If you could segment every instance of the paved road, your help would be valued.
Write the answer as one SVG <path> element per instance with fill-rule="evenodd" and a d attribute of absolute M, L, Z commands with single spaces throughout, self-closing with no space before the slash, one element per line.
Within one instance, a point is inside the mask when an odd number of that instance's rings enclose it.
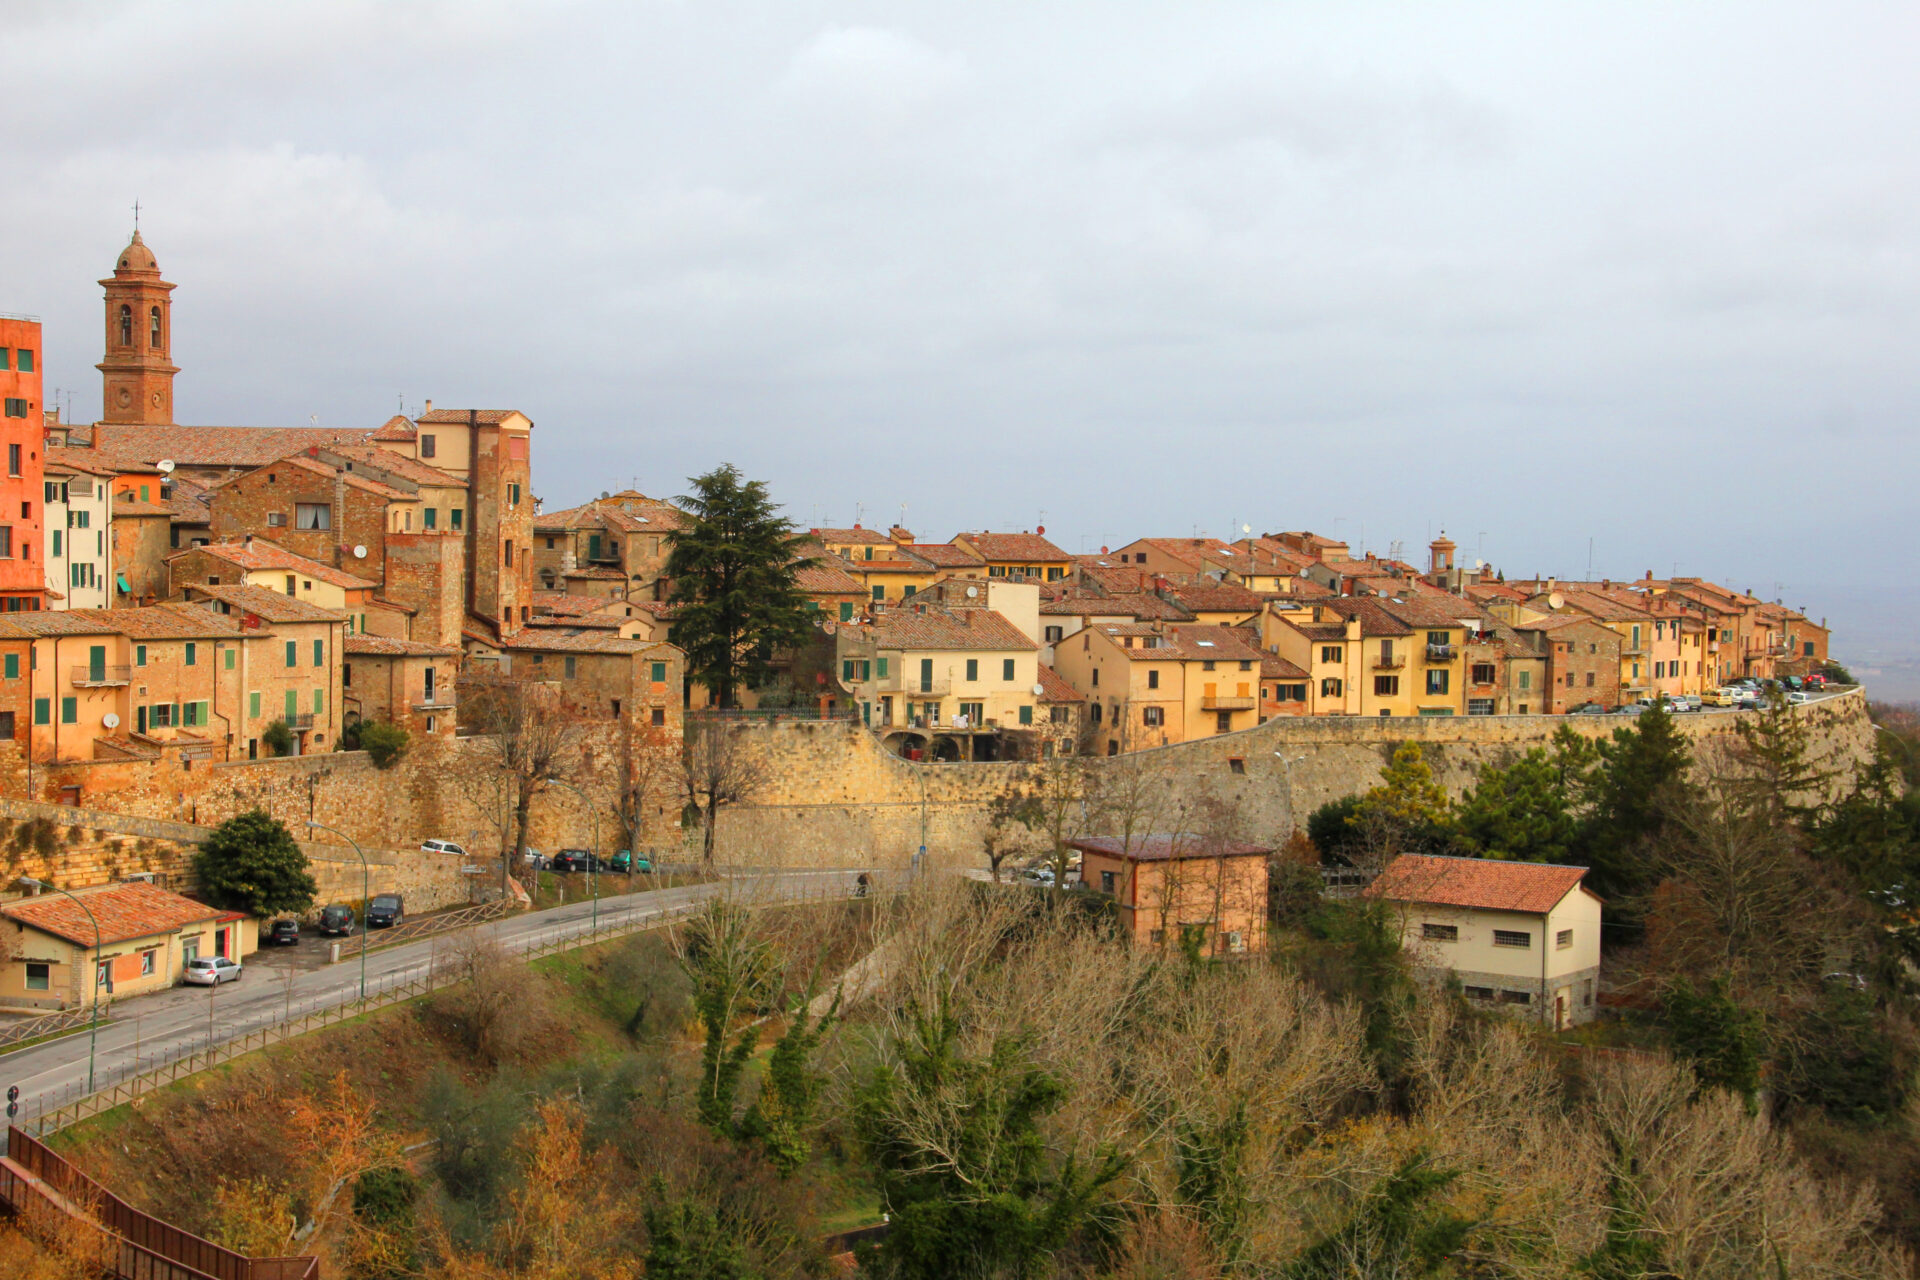
<path fill-rule="evenodd" d="M 92 1073 L 98 1088 L 210 1043 L 219 1043 L 296 1016 L 354 1001 L 361 985 L 358 955 L 343 948 L 341 964 L 305 971 L 289 966 L 248 964 L 242 980 L 214 988 L 180 987 L 116 1003 L 114 1020 L 100 1025 Z M 599 901 L 600 927 L 654 917 L 725 890 L 741 896 L 795 898 L 852 890 L 856 871 L 781 873 L 640 893 Z M 86 1094 L 89 1069 L 89 1035 L 84 1032 L 0 1056 L 0 1087 L 18 1085 L 23 1121 Z M 587 935 L 593 928 L 594 907 L 591 901 L 512 917 L 479 928 L 511 950 L 523 950 L 563 936 Z M 365 976 L 369 993 L 428 975 L 435 956 L 449 947 L 449 935 L 368 952 Z"/>

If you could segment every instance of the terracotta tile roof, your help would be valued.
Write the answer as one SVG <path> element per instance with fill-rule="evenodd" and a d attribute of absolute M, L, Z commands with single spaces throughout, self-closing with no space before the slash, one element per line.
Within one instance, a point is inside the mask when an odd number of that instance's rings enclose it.
<path fill-rule="evenodd" d="M 98 924 L 101 945 L 174 932 L 189 924 L 220 918 L 225 912 L 142 881 L 133 881 L 102 888 L 78 890 L 77 895 L 85 904 L 85 909 L 64 894 L 46 893 L 0 905 L 0 913 L 35 929 L 92 949 L 95 939 L 94 922 Z"/>
<path fill-rule="evenodd" d="M 1210 538 L 1140 538 L 1127 547 L 1143 546 L 1154 550 L 1167 557 L 1188 565 L 1194 571 L 1199 571 L 1209 563 L 1217 563 L 1223 560 L 1229 564 L 1247 560 L 1246 556 L 1235 551 L 1231 545 L 1219 539 Z"/>
<path fill-rule="evenodd" d="M 371 445 L 337 445 L 323 450 L 323 454 L 345 458 L 349 471 L 361 466 L 372 467 L 422 487 L 465 488 L 464 482 L 446 472 L 397 452 Z"/>
<path fill-rule="evenodd" d="M 365 428 L 310 428 L 156 426 L 103 424 L 94 426 L 93 445 L 101 456 L 151 465 L 166 458 L 182 466 L 223 466 L 256 467 L 278 460 L 295 451 L 315 445 L 364 442 L 371 433 Z"/>
<path fill-rule="evenodd" d="M 1047 562 L 1070 563 L 1074 558 L 1039 534 L 1026 532 L 1014 533 L 981 532 L 957 534 L 952 541 L 958 544 L 962 539 L 988 561 L 1009 562 Z"/>
<path fill-rule="evenodd" d="M 795 581 L 799 590 L 812 594 L 840 594 L 864 596 L 867 591 L 861 582 L 839 565 L 837 557 L 824 557 L 796 570 Z"/>
<path fill-rule="evenodd" d="M 625 533 L 663 533 L 685 527 L 687 515 L 669 503 L 634 494 L 621 494 L 608 499 L 597 499 L 589 503 L 536 516 L 534 523 L 536 530 L 571 531 L 596 528 Z"/>
<path fill-rule="evenodd" d="M 347 472 L 311 457 L 303 449 L 272 460 L 262 465 L 278 468 L 291 467 L 330 479 L 340 478 L 348 485 L 391 500 L 406 501 L 418 501 L 417 495 L 355 473 Z M 216 492 L 243 479 L 245 475 L 236 475 L 219 481 L 211 486 L 209 490 Z"/>
<path fill-rule="evenodd" d="M 368 439 L 378 442 L 409 442 L 417 439 L 417 431 L 412 420 L 402 415 L 396 415 L 368 435 Z"/>
<path fill-rule="evenodd" d="M 1263 657 L 1261 672 L 1264 678 L 1296 680 L 1308 678 L 1310 673 L 1285 659 L 1270 654 Z"/>
<path fill-rule="evenodd" d="M 1415 595 L 1403 598 L 1384 598 L 1377 601 L 1379 608 L 1413 629 L 1436 628 L 1456 628 L 1466 625 L 1466 620 L 1479 618 L 1481 610 L 1463 599 L 1444 595 L 1438 598 Z"/>
<path fill-rule="evenodd" d="M 123 492 L 115 496 L 112 510 L 114 519 L 148 517 L 171 518 L 174 514 L 172 507 L 146 502 L 142 502 Z"/>
<path fill-rule="evenodd" d="M 543 610 L 549 615 L 555 617 L 573 617 L 596 613 L 609 607 L 625 610 L 626 601 L 556 592 L 535 592 L 531 600 L 536 616 Z"/>
<path fill-rule="evenodd" d="M 1169 584 L 1165 589 L 1165 594 L 1190 613 L 1219 612 L 1254 614 L 1261 610 L 1263 603 L 1261 597 L 1243 585 L 1221 582 L 1198 582 L 1187 584 Z"/>
<path fill-rule="evenodd" d="M 1644 608 L 1617 600 L 1601 592 L 1575 589 L 1558 591 L 1566 607 L 1604 621 L 1625 622 L 1642 620 L 1651 617 Z"/>
<path fill-rule="evenodd" d="M 362 634 L 355 634 L 344 637 L 343 650 L 346 655 L 413 657 L 449 657 L 458 655 L 459 649 L 437 646 L 413 640 Z"/>
<path fill-rule="evenodd" d="M 346 612 L 321 607 L 274 590 L 255 585 L 225 585 L 187 584 L 184 589 L 190 600 L 196 596 L 203 596 L 257 616 L 269 622 L 343 622 L 347 616 Z"/>
<path fill-rule="evenodd" d="M 570 579 L 625 582 L 627 576 L 623 570 L 613 568 L 588 566 L 565 570 L 561 576 Z"/>
<path fill-rule="evenodd" d="M 1085 701 L 1085 696 L 1077 691 L 1048 664 L 1040 663 L 1038 667 L 1038 682 L 1043 690 L 1037 697 L 1037 701 L 1043 704 L 1058 703 L 1076 703 Z"/>
<path fill-rule="evenodd" d="M 1267 655 L 1247 642 L 1235 629 L 1208 625 L 1189 625 L 1161 629 L 1137 624 L 1096 624 L 1092 630 L 1123 640 L 1128 637 L 1152 639 L 1152 646 L 1137 645 L 1131 648 L 1121 647 L 1120 652 L 1132 661 L 1262 661 Z"/>
<path fill-rule="evenodd" d="M 530 627 L 618 630 L 629 618 L 604 614 L 589 614 L 574 616 L 535 615 L 529 616 L 524 625 Z"/>
<path fill-rule="evenodd" d="M 1555 864 L 1426 855 L 1400 855 L 1362 893 L 1367 898 L 1477 909 L 1545 914 L 1579 885 L 1588 868 Z"/>
<path fill-rule="evenodd" d="M 1188 833 L 1153 833 L 1134 837 L 1130 846 L 1122 837 L 1083 837 L 1066 842 L 1069 847 L 1082 851 L 1143 861 L 1153 861 L 1246 856 L 1263 856 L 1272 852 L 1271 846 L 1233 841 L 1212 842 L 1200 835 Z"/>
<path fill-rule="evenodd" d="M 173 511 L 176 523 L 191 524 L 208 524 L 211 520 L 207 486 L 183 477 L 176 473 L 167 486 L 168 494 L 166 501 Z"/>
<path fill-rule="evenodd" d="M 280 570 L 312 577 L 348 589 L 373 589 L 380 585 L 299 555 L 264 538 L 256 536 L 249 541 L 214 543 L 177 552 L 167 557 L 168 561 L 199 551 L 246 570 Z"/>
<path fill-rule="evenodd" d="M 914 543 L 904 545 L 902 549 L 933 566 L 940 568 L 966 568 L 983 566 L 985 562 L 982 556 L 968 548 L 949 543 Z"/>
<path fill-rule="evenodd" d="M 658 641 L 645 641 L 604 634 L 599 629 L 561 630 L 542 628 L 537 631 L 530 629 L 522 630 L 506 639 L 502 647 L 511 650 L 632 655 L 673 647 Z"/>
<path fill-rule="evenodd" d="M 14 624 L 37 636 L 84 635 L 121 635 L 138 639 L 182 639 L 219 638 L 236 634 L 241 630 L 234 620 L 197 606 L 163 604 L 139 608 L 44 611 L 7 615 Z"/>
<path fill-rule="evenodd" d="M 901 574 L 924 575 L 934 572 L 934 567 L 916 557 L 906 557 L 866 560 L 832 556 L 837 561 L 849 572 L 856 574 Z"/>
<path fill-rule="evenodd" d="M 415 419 L 416 425 L 464 425 L 471 420 L 482 425 L 497 425 L 519 411 L 504 409 L 465 410 L 461 409 L 440 409 L 422 413 Z"/>
<path fill-rule="evenodd" d="M 1339 597 L 1322 602 L 1322 608 L 1342 617 L 1356 617 L 1361 620 L 1361 636 L 1400 636 L 1412 634 L 1412 629 L 1384 609 L 1376 597 Z"/>
<path fill-rule="evenodd" d="M 893 540 L 884 532 L 856 526 L 852 528 L 815 528 L 808 531 L 811 535 L 824 543 L 843 543 L 869 545 L 882 545 L 891 544 Z"/>
<path fill-rule="evenodd" d="M 117 470 L 104 459 L 90 450 L 58 446 L 47 446 L 43 452 L 43 468 L 49 470 L 109 477 L 118 474 Z"/>
<path fill-rule="evenodd" d="M 916 608 L 892 609 L 862 629 L 878 648 L 889 650 L 966 650 L 1031 652 L 1040 647 L 995 610 L 972 608 L 949 610 L 929 607 L 923 612 Z"/>

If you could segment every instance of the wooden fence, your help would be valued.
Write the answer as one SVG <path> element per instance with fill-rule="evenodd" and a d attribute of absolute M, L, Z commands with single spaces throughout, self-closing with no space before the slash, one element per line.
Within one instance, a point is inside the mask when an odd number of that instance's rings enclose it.
<path fill-rule="evenodd" d="M 50 1013 L 39 1017 L 10 1020 L 0 1027 L 0 1053 L 12 1046 L 87 1025 L 93 1016 L 90 1006 Z M 103 1025 L 110 1020 L 110 1005 L 103 1003 L 99 1020 Z"/>
<path fill-rule="evenodd" d="M 10 1212 L 32 1214 L 33 1209 L 52 1210 L 77 1221 L 83 1231 L 91 1224 L 111 1234 L 117 1242 L 115 1272 L 125 1280 L 319 1280 L 317 1257 L 251 1258 L 185 1231 L 127 1204 L 24 1130 L 9 1127 L 6 1162 L 0 1164 L 0 1194 Z"/>

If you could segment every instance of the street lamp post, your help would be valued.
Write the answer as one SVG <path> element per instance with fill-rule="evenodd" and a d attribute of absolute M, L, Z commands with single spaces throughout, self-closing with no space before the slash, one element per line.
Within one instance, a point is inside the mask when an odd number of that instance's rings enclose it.
<path fill-rule="evenodd" d="M 598 817 L 596 808 L 581 789 L 574 785 L 555 778 L 543 779 L 544 784 L 568 790 L 579 797 L 589 816 L 592 835 L 592 847 L 589 852 L 588 874 L 590 892 L 593 898 L 592 917 L 592 929 L 597 935 L 598 904 L 597 881 L 598 849 Z"/>
<path fill-rule="evenodd" d="M 360 951 L 360 973 L 359 1000 L 364 1003 L 366 994 L 367 923 L 364 917 L 370 901 L 370 874 L 366 858 L 358 843 L 350 836 L 336 828 L 309 819 L 306 826 L 329 832 L 346 840 L 359 857 L 363 868 L 362 920 L 358 921 L 362 940 Z"/>
<path fill-rule="evenodd" d="M 45 881 L 22 876 L 20 882 L 41 889 L 51 889 L 66 896 L 80 906 L 94 929 L 93 967 L 94 979 L 91 1006 L 89 1041 L 88 1092 L 92 1093 L 94 1088 L 99 1002 L 100 974 L 102 940 L 97 920 L 91 911 L 81 899 L 67 890 Z"/>

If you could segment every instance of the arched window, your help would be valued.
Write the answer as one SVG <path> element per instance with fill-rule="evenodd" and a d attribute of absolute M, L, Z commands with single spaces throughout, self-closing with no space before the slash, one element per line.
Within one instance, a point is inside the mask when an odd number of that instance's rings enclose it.
<path fill-rule="evenodd" d="M 130 307 L 126 305 L 122 305 L 119 312 L 120 332 L 120 343 L 124 346 L 131 346 L 133 342 L 132 315 Z"/>
<path fill-rule="evenodd" d="M 162 334 L 162 315 L 160 307 L 154 306 L 150 312 L 150 348 L 157 350 L 161 349 L 163 345 Z"/>

